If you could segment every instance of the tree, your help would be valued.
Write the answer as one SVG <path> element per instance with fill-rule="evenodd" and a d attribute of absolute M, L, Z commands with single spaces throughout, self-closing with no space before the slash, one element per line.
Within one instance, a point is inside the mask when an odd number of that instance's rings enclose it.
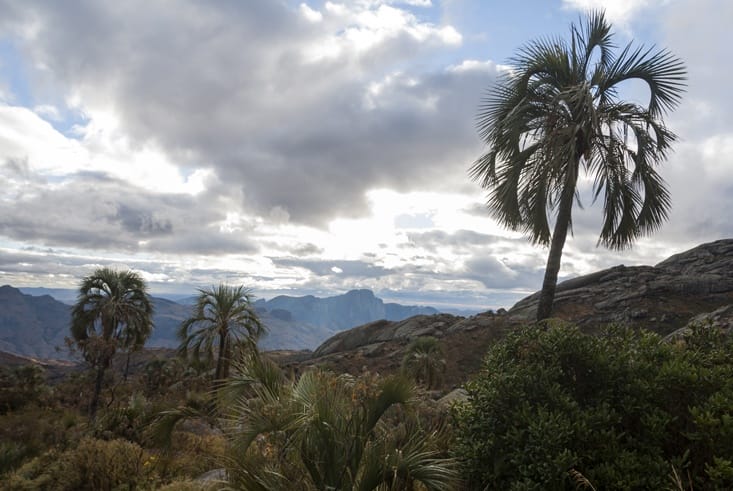
<path fill-rule="evenodd" d="M 231 357 L 234 346 L 243 342 L 254 346 L 264 331 L 252 304 L 252 294 L 242 286 L 235 287 L 221 284 L 219 286 L 199 290 L 199 294 L 191 317 L 182 323 L 178 331 L 178 337 L 181 342 L 179 352 L 185 357 L 191 352 L 195 360 L 199 361 L 202 355 L 210 362 L 216 358 L 216 369 L 214 379 L 220 381 L 228 376 Z M 214 353 L 216 344 L 216 356 Z"/>
<path fill-rule="evenodd" d="M 152 316 L 153 310 L 152 301 L 147 291 L 147 285 L 140 275 L 131 271 L 118 271 L 108 268 L 101 268 L 82 280 L 77 299 L 71 313 L 71 333 L 73 341 L 82 351 L 86 358 L 97 371 L 94 390 L 90 406 L 90 415 L 94 417 L 98 406 L 104 375 L 118 347 L 129 350 L 140 349 L 153 330 Z"/>
<path fill-rule="evenodd" d="M 436 338 L 429 336 L 419 337 L 409 344 L 402 362 L 402 371 L 420 383 L 424 384 L 427 389 L 432 389 L 438 385 L 446 368 L 446 364 L 440 344 Z"/>
<path fill-rule="evenodd" d="M 470 167 L 470 176 L 491 192 L 487 204 L 490 212 L 498 222 L 512 230 L 522 230 L 535 244 L 550 245 L 537 314 L 538 321 L 550 317 L 562 254 L 568 230 L 572 230 L 572 210 L 574 199 L 579 202 L 578 177 L 582 170 L 594 179 L 594 201 L 603 193 L 603 221 L 598 243 L 617 251 L 629 247 L 635 238 L 654 232 L 666 220 L 671 198 L 655 167 L 665 159 L 676 137 L 664 124 L 662 116 L 678 104 L 685 86 L 686 71 L 682 62 L 666 50 L 628 45 L 616 55 L 612 32 L 603 12 L 591 12 L 581 26 L 571 25 L 571 40 L 543 39 L 528 43 L 510 62 L 510 68 L 501 76 L 482 102 L 477 119 L 477 130 L 490 149 Z M 623 83 L 632 80 L 642 81 L 649 88 L 649 102 L 645 105 L 620 100 Z M 552 235 L 548 216 L 554 212 L 555 221 Z"/>

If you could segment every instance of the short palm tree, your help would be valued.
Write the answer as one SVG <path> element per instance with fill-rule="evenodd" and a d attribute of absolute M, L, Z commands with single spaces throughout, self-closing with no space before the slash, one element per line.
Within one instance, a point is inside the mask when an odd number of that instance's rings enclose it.
<path fill-rule="evenodd" d="M 436 338 L 429 336 L 419 337 L 410 343 L 403 358 L 402 365 L 402 371 L 406 374 L 415 379 L 419 384 L 424 384 L 427 389 L 431 389 L 435 387 L 440 383 L 446 368 L 446 363 L 439 342 Z"/>
<path fill-rule="evenodd" d="M 82 351 L 87 359 L 97 370 L 95 386 L 90 406 L 90 413 L 92 417 L 96 414 L 105 371 L 109 366 L 118 347 L 129 350 L 141 349 L 153 329 L 152 319 L 153 307 L 151 298 L 147 292 L 147 286 L 140 274 L 130 271 L 118 271 L 108 268 L 101 268 L 82 280 L 77 299 L 71 314 L 71 331 L 72 339 Z"/>
<path fill-rule="evenodd" d="M 477 120 L 478 132 L 490 149 L 471 166 L 470 175 L 490 192 L 488 207 L 491 214 L 505 227 L 525 232 L 534 243 L 550 246 L 537 315 L 538 321 L 550 317 L 562 254 L 568 230 L 572 229 L 573 200 L 579 200 L 577 185 L 582 170 L 594 178 L 594 200 L 603 193 L 603 216 L 599 244 L 619 250 L 630 246 L 635 238 L 657 230 L 667 217 L 671 197 L 655 167 L 666 158 L 676 137 L 664 124 L 662 116 L 679 103 L 685 85 L 686 71 L 682 62 L 667 51 L 628 45 L 616 55 L 611 30 L 603 12 L 591 12 L 580 26 L 571 25 L 571 40 L 545 39 L 528 43 L 510 62 L 510 69 L 495 84 L 481 104 Z M 649 88 L 649 102 L 644 105 L 619 99 L 623 83 L 630 80 L 642 81 Z M 551 234 L 549 218 L 554 213 L 554 229 Z"/>
<path fill-rule="evenodd" d="M 191 353 L 198 362 L 202 356 L 209 362 L 216 360 L 216 368 L 214 380 L 219 381 L 228 377 L 231 357 L 236 346 L 246 342 L 254 346 L 264 330 L 254 309 L 250 291 L 242 286 L 230 286 L 222 284 L 218 286 L 199 290 L 199 294 L 191 317 L 182 323 L 178 331 L 178 337 L 181 342 L 179 351 L 184 357 Z"/>
<path fill-rule="evenodd" d="M 297 381 L 289 382 L 275 364 L 253 352 L 244 362 L 238 364 L 222 393 L 229 391 L 240 394 L 228 407 L 225 430 L 234 448 L 227 465 L 231 484 L 239 489 L 267 490 L 272 489 L 316 490 L 350 489 L 367 491 L 379 489 L 424 490 L 445 490 L 457 487 L 458 477 L 455 462 L 440 455 L 435 444 L 435 433 L 428 433 L 417 425 L 404 424 L 409 417 L 388 418 L 388 411 L 410 403 L 415 395 L 413 383 L 399 376 L 383 378 L 356 378 L 313 369 L 305 372 Z"/>

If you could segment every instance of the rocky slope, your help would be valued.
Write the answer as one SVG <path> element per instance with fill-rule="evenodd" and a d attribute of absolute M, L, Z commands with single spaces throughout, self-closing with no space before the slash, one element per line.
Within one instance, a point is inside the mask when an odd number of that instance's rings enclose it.
<path fill-rule="evenodd" d="M 690 250 L 670 257 L 655 266 L 616 267 L 566 281 L 558 285 L 553 315 L 589 327 L 608 323 L 621 322 L 652 329 L 662 334 L 666 334 L 686 324 L 693 316 L 712 311 L 724 305 L 733 303 L 733 239 L 727 239 L 701 245 Z M 539 292 L 517 303 L 508 313 L 513 317 L 529 321 L 535 316 Z"/>
<path fill-rule="evenodd" d="M 553 316 L 578 324 L 590 332 L 608 323 L 623 323 L 651 329 L 663 335 L 673 333 L 691 321 L 711 321 L 725 328 L 733 328 L 733 239 L 726 239 L 702 245 L 671 257 L 654 266 L 616 267 L 568 280 L 558 285 Z M 478 369 L 487 347 L 510 329 L 532 321 L 535 316 L 539 292 L 519 302 L 507 312 L 486 313 L 466 318 L 444 314 L 414 317 L 400 322 L 381 321 L 368 324 L 335 335 L 316 349 L 310 358 L 304 359 L 300 353 L 297 360 L 281 356 L 282 363 L 299 370 L 308 365 L 332 366 L 336 369 L 357 373 L 363 370 L 378 371 L 391 371 L 398 368 L 408 342 L 418 336 L 431 335 L 441 339 L 447 362 L 445 388 L 453 387 Z"/>

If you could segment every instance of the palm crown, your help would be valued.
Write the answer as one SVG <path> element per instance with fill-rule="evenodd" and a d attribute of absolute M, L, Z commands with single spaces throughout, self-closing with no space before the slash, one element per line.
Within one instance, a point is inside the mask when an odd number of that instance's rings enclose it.
<path fill-rule="evenodd" d="M 220 380 L 227 377 L 233 347 L 240 342 L 255 343 L 264 330 L 252 305 L 252 294 L 242 286 L 235 287 L 221 284 L 219 286 L 199 290 L 199 294 L 191 317 L 182 323 L 178 331 L 178 336 L 181 342 L 179 349 L 182 355 L 187 355 L 190 351 L 197 360 L 203 356 L 210 361 L 216 358 L 217 362 L 215 379 Z M 218 342 L 217 354 L 213 353 Z"/>
<path fill-rule="evenodd" d="M 147 292 L 147 286 L 140 275 L 131 271 L 118 271 L 108 268 L 101 268 L 82 280 L 77 301 L 72 310 L 71 335 L 78 342 L 83 342 L 91 336 L 98 336 L 106 340 L 114 340 L 125 348 L 140 348 L 149 336 L 153 327 L 151 320 L 153 310 L 152 301 Z"/>
<path fill-rule="evenodd" d="M 549 212 L 558 207 L 564 196 L 573 195 L 581 169 L 593 175 L 595 199 L 604 191 L 603 222 L 599 242 L 609 247 L 619 249 L 629 246 L 634 238 L 657 229 L 666 219 L 670 205 L 669 193 L 654 166 L 665 159 L 675 136 L 662 122 L 663 114 L 678 104 L 684 86 L 685 70 L 681 61 L 666 51 L 628 45 L 615 57 L 611 30 L 602 12 L 593 12 L 581 27 L 572 26 L 570 42 L 560 39 L 536 41 L 525 46 L 510 62 L 511 69 L 501 78 L 481 104 L 477 125 L 480 135 L 491 149 L 471 166 L 470 174 L 486 188 L 495 190 L 487 203 L 491 212 L 504 226 L 525 232 L 535 243 L 548 244 L 550 240 Z M 634 79 L 644 81 L 649 89 L 649 101 L 646 106 L 618 99 L 621 83 Z"/>

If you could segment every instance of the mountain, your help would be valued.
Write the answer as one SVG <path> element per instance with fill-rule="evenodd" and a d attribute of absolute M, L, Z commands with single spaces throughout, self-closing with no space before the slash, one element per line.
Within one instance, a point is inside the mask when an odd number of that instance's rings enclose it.
<path fill-rule="evenodd" d="M 36 296 L 22 293 L 19 289 L 6 285 L 0 288 L 0 350 L 21 355 L 44 359 L 69 359 L 69 354 L 64 341 L 69 334 L 69 329 L 71 306 L 48 295 Z M 153 319 L 155 328 L 147 345 L 153 347 L 177 347 L 175 332 L 180 323 L 190 314 L 190 307 L 178 304 L 169 300 L 153 297 L 155 313 Z"/>
<path fill-rule="evenodd" d="M 414 315 L 433 314 L 439 312 L 432 307 L 408 306 L 392 303 L 385 303 L 374 295 L 371 290 L 352 290 L 342 295 L 324 298 L 320 298 L 309 295 L 301 297 L 277 296 L 270 300 L 259 299 L 255 303 L 255 307 L 268 312 L 280 312 L 274 315 L 289 316 L 284 312 L 290 312 L 289 318 L 317 326 L 338 331 L 350 327 L 379 319 L 400 320 Z"/>
<path fill-rule="evenodd" d="M 48 295 L 61 302 L 68 305 L 73 305 L 77 298 L 78 290 L 76 289 L 53 288 L 37 287 L 20 287 L 19 289 L 22 293 L 34 296 L 41 296 Z"/>
<path fill-rule="evenodd" d="M 597 332 L 600 326 L 617 323 L 650 329 L 664 336 L 675 336 L 693 322 L 712 323 L 733 334 L 733 239 L 725 239 L 702 245 L 673 256 L 653 266 L 619 266 L 564 281 L 557 286 L 553 316 L 574 323 L 587 332 Z M 416 337 L 430 335 L 440 339 L 447 366 L 444 389 L 461 383 L 478 370 L 488 347 L 512 328 L 534 321 L 539 292 L 520 301 L 508 311 L 501 309 L 496 313 L 488 312 L 465 318 L 446 314 L 413 317 L 399 322 L 377 321 L 338 333 L 321 344 L 310 356 L 279 354 L 279 361 L 296 372 L 311 364 L 357 374 L 366 369 L 372 372 L 387 373 L 397 370 L 409 342 Z"/>
<path fill-rule="evenodd" d="M 342 295 L 328 298 L 279 296 L 269 301 L 259 300 L 254 304 L 264 325 L 268 328 L 268 335 L 259 343 L 263 349 L 312 349 L 335 333 L 354 326 L 379 319 L 400 320 L 413 315 L 438 312 L 430 307 L 414 307 L 384 302 L 368 290 L 355 290 Z M 48 294 L 37 296 L 22 293 L 19 289 L 7 285 L 0 288 L 0 350 L 21 355 L 45 359 L 68 359 L 69 354 L 65 347 L 64 338 L 69 335 L 70 305 L 59 301 Z M 178 346 L 176 332 L 181 323 L 191 314 L 191 306 L 153 296 L 154 312 L 153 320 L 155 327 L 146 346 L 153 348 L 174 348 Z M 43 289 L 29 289 L 33 291 L 62 294 L 62 298 L 68 299 L 69 290 Z"/>
<path fill-rule="evenodd" d="M 69 329 L 69 315 L 70 307 L 47 295 L 37 297 L 21 293 L 18 289 L 6 285 L 0 288 L 0 350 L 40 358 L 67 358 L 65 352 L 57 352 L 56 347 L 64 346 L 64 337 L 68 335 Z"/>

